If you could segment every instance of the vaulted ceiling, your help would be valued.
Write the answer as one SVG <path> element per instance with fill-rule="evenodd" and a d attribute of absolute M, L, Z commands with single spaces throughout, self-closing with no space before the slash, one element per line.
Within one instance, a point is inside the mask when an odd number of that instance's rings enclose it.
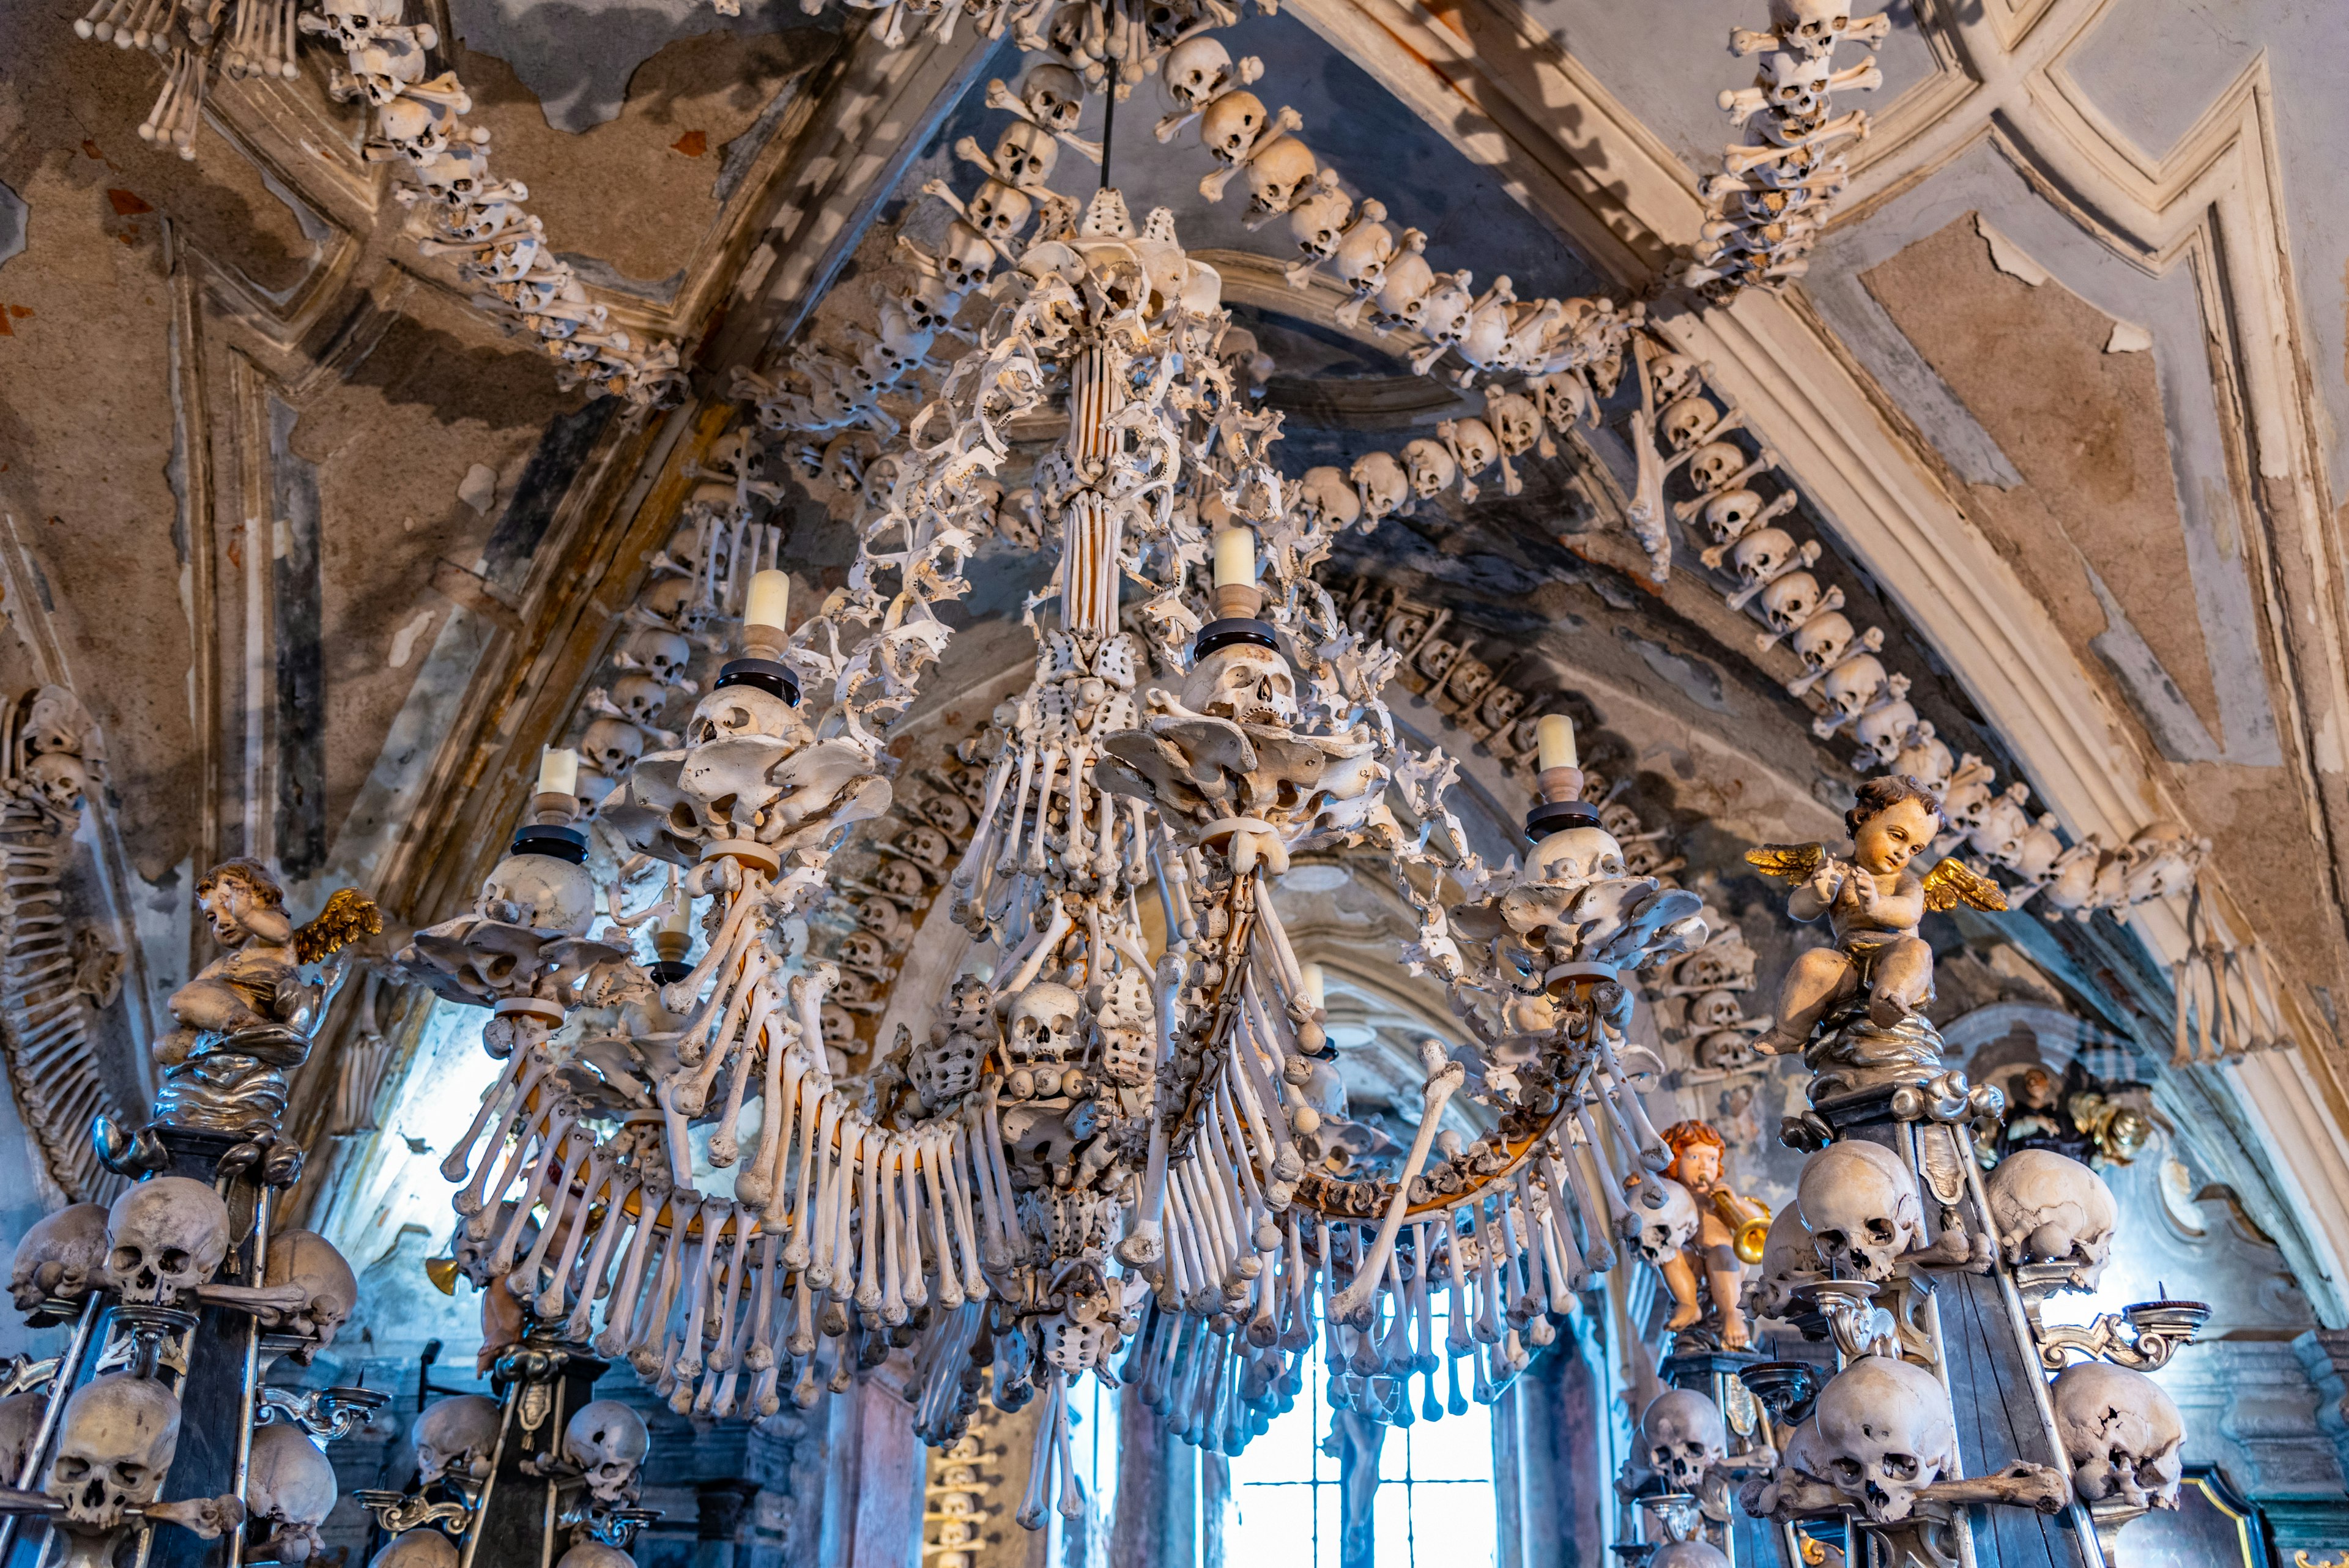
<path fill-rule="evenodd" d="M 201 940 L 188 919 L 193 877 L 228 854 L 274 857 L 305 909 L 341 882 L 369 886 L 401 924 L 427 923 L 466 901 L 518 811 L 538 746 L 576 735 L 609 647 L 713 444 L 745 416 L 735 376 L 873 320 L 874 292 L 947 216 L 921 185 L 954 171 L 957 138 L 993 140 L 987 82 L 1019 73 L 1015 51 L 964 29 L 889 48 L 858 12 L 755 3 L 732 18 L 683 0 L 429 0 L 427 8 L 497 162 L 616 325 L 682 351 L 683 400 L 650 411 L 562 389 L 534 338 L 502 334 L 445 262 L 419 254 L 410 214 L 312 51 L 298 79 L 220 83 L 189 161 L 139 139 L 160 74 L 148 54 L 76 38 L 65 0 L 0 0 L 0 55 L 31 65 L 0 83 L 0 680 L 69 685 L 99 722 L 109 788 L 88 837 L 130 961 L 131 1002 L 114 1014 L 117 1092 L 134 1096 L 151 1020 Z M 1795 478 L 1856 623 L 1883 626 L 1920 712 L 2080 837 L 2115 844 L 2164 818 L 2213 839 L 2205 895 L 2277 956 L 2295 998 L 2300 1048 L 2215 1068 L 2197 1090 L 2251 1147 L 2289 1138 L 2306 1158 L 2248 1157 L 2319 1260 L 2349 1222 L 2338 1008 L 2349 1001 L 2343 900 L 2349 692 L 2336 473 L 2349 461 L 2340 161 L 2349 18 L 2286 0 L 2245 0 L 2220 22 L 2184 0 L 1895 6 L 1851 192 L 1797 284 L 1716 307 L 1664 286 L 1703 219 L 1697 188 L 1730 135 L 1714 94 L 1747 79 L 1726 35 L 1764 21 L 1758 2 L 1300 0 L 1228 32 L 1325 163 L 1429 236 L 1429 260 L 1537 293 L 1640 298 Z M 1718 867 L 1751 838 L 1822 836 L 1858 775 L 1782 687 L 1790 671 L 1690 557 L 1655 585 L 1620 524 L 1631 462 L 1613 419 L 1527 470 L 1523 493 L 1425 509 L 1347 545 L 1338 576 L 1433 607 L 1507 684 L 1585 714 L 1644 811 Z M 1290 242 L 1196 194 L 1197 145 L 1149 134 L 1167 102 L 1152 81 L 1118 110 L 1110 171 L 1137 211 L 1164 203 L 1268 355 L 1295 469 L 1392 446 L 1478 405 L 1279 280 Z M 2113 1028 L 2166 1042 L 2169 971 L 2187 940 L 2183 899 L 2060 929 L 2013 916 L 2002 938 Z M 802 474 L 777 507 L 794 571 L 835 585 L 851 556 L 846 498 Z M 945 734 L 1026 654 L 1021 639 L 975 637 L 928 700 Z M 1466 784 L 1506 823 L 1522 786 L 1424 702 L 1402 717 L 1467 758 Z M 999 621 L 1042 567 L 1017 552 L 991 557 L 968 615 Z M 1068 158 L 1053 183 L 1081 199 L 1098 175 Z"/>

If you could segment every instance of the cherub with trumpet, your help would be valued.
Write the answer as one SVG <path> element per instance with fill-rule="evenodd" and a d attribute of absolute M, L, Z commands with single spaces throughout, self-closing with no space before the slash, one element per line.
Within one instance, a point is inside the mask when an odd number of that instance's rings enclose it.
<path fill-rule="evenodd" d="M 1906 776 L 1876 776 L 1863 783 L 1845 822 L 1854 846 L 1849 860 L 1832 856 L 1820 845 L 1767 845 L 1746 852 L 1745 859 L 1766 874 L 1794 882 L 1787 912 L 1799 922 L 1828 918 L 1836 943 L 1801 953 L 1788 969 L 1772 1028 L 1755 1043 L 1764 1053 L 1785 1054 L 1803 1050 L 1822 1018 L 1866 990 L 1868 1017 L 1880 1028 L 1891 1029 L 1925 1006 L 1933 997 L 1933 952 L 1916 931 L 1926 910 L 1947 910 L 1961 902 L 1991 912 L 2008 908 L 2000 888 L 1952 858 L 1943 858 L 1920 877 L 1910 863 L 1927 850 L 1943 826 L 1940 799 L 1931 791 Z"/>

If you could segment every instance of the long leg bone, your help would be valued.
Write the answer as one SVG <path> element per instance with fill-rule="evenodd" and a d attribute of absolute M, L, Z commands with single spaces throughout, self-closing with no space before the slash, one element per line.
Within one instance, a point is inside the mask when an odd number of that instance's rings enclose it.
<path fill-rule="evenodd" d="M 1352 1282 L 1332 1305 L 1338 1321 L 1361 1324 L 1367 1321 L 1366 1308 L 1397 1237 L 1410 1202 L 1410 1188 L 1424 1168 L 1445 1105 L 1464 1080 L 1464 1066 L 1445 1058 L 1442 1046 L 1431 1040 L 1421 1044 L 1422 1061 L 1429 1075 L 1423 1085 L 1422 1117 L 1410 1151 L 1399 1173 L 1396 1188 L 1371 1254 L 1357 1270 Z"/>

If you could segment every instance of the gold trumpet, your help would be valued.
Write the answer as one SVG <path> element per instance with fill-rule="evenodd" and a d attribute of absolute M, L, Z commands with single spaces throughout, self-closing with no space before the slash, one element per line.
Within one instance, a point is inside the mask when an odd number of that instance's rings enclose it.
<path fill-rule="evenodd" d="M 1766 1204 L 1740 1195 L 1724 1187 L 1715 1187 L 1710 1197 L 1715 1212 L 1732 1231 L 1733 1251 L 1743 1263 L 1758 1264 L 1763 1259 L 1773 1212 Z"/>

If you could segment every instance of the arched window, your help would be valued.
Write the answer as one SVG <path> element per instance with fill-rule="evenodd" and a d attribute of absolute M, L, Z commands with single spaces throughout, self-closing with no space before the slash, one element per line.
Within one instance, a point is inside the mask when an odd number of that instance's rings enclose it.
<path fill-rule="evenodd" d="M 1419 1418 L 1407 1428 L 1354 1421 L 1328 1403 L 1328 1367 L 1318 1350 L 1304 1362 L 1305 1384 L 1294 1405 L 1230 1463 L 1230 1496 L 1221 1525 L 1225 1563 L 1278 1563 L 1282 1568 L 1341 1568 L 1347 1529 L 1366 1530 L 1375 1568 L 1486 1568 L 1496 1562 L 1498 1530 L 1493 1409 L 1470 1400 L 1453 1400 L 1444 1372 L 1411 1380 L 1411 1397 Z M 1464 1413 L 1428 1421 L 1423 1414 L 1431 1388 L 1439 1405 L 1465 1404 Z M 1375 1465 L 1375 1480 L 1349 1485 L 1365 1459 Z M 1366 1456 L 1355 1445 L 1367 1443 L 1375 1450 Z"/>

